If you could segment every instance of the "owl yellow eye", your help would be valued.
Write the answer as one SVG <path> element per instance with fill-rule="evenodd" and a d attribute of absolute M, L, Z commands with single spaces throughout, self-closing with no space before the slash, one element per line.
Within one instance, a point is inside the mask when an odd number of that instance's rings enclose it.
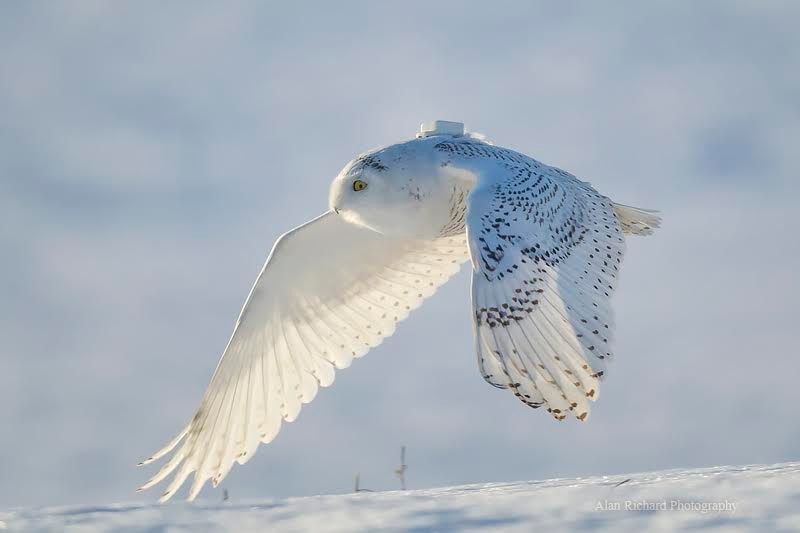
<path fill-rule="evenodd" d="M 364 190 L 367 186 L 367 183 L 361 180 L 355 180 L 353 183 L 353 187 L 354 191 L 360 191 Z"/>

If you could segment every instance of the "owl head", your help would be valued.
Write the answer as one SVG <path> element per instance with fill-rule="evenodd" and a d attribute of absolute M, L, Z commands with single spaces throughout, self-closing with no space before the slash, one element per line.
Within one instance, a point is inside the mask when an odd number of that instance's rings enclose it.
<path fill-rule="evenodd" d="M 432 139 L 420 138 L 361 154 L 346 165 L 331 184 L 329 199 L 330 208 L 350 222 L 389 236 L 426 239 L 435 238 L 442 227 L 448 222 L 452 190 L 449 180 L 441 171 L 440 156 L 434 148 Z"/>

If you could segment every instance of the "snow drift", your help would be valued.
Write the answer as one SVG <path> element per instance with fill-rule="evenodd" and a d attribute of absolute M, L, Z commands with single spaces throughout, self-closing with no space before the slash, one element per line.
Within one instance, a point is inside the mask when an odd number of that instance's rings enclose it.
<path fill-rule="evenodd" d="M 278 499 L 245 502 L 108 505 L 104 506 L 58 507 L 0 512 L 0 529 L 11 531 L 73 532 L 286 531 L 311 532 L 342 531 L 569 531 L 583 530 L 656 531 L 683 529 L 781 531 L 800 531 L 800 463 L 663 471 L 638 474 L 523 482 L 477 484 L 449 488 Z"/>

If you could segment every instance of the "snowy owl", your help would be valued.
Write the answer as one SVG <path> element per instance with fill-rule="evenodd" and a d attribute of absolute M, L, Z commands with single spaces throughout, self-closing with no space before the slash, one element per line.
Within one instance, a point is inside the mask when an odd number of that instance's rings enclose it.
<path fill-rule="evenodd" d="M 244 465 L 254 454 L 260 442 L 272 442 L 284 421 L 294 421 L 303 405 L 334 380 L 335 369 L 345 368 L 395 331 L 396 325 L 469 261 L 472 267 L 471 306 L 475 350 L 480 373 L 490 385 L 509 390 L 526 405 L 543 408 L 559 421 L 571 415 L 585 422 L 612 352 L 613 316 L 610 302 L 625 249 L 625 234 L 648 235 L 660 224 L 655 212 L 616 204 L 573 175 L 464 131 L 462 123 L 438 121 L 423 124 L 416 138 L 362 154 L 349 162 L 333 181 L 329 193 L 329 211 L 281 236 L 275 243 L 243 307 L 211 382 L 192 420 L 165 447 L 139 464 L 148 464 L 175 450 L 159 472 L 138 490 L 147 489 L 175 473 L 160 501 L 168 500 L 194 471 L 188 499 L 193 500 L 209 478 L 215 487 L 237 462 Z"/>

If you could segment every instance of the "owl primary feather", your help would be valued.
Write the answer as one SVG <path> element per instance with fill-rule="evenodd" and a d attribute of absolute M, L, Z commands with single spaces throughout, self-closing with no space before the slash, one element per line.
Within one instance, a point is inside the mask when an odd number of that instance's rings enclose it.
<path fill-rule="evenodd" d="M 274 440 L 283 421 L 291 422 L 320 389 L 333 383 L 335 371 L 346 367 L 395 331 L 396 325 L 469 261 L 472 269 L 471 314 L 478 365 L 483 378 L 495 387 L 508 389 L 528 406 L 544 409 L 559 421 L 571 415 L 584 422 L 590 416 L 590 403 L 597 400 L 607 361 L 611 358 L 614 324 L 610 298 L 616 286 L 625 249 L 625 234 L 648 235 L 661 223 L 655 212 L 617 204 L 571 174 L 465 132 L 461 123 L 438 121 L 424 124 L 416 138 L 360 155 L 347 164 L 330 186 L 329 211 L 279 237 L 247 298 L 217 368 L 193 418 L 171 442 L 140 464 L 147 464 L 172 453 L 166 463 L 140 490 L 173 476 L 160 501 L 168 500 L 194 472 L 188 499 L 193 500 L 209 478 L 216 487 L 236 462 L 247 463 L 260 443 Z"/>

